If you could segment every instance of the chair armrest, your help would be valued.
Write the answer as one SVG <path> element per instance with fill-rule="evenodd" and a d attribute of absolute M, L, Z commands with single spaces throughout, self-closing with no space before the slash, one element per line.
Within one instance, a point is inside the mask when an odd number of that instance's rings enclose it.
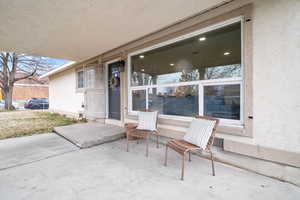
<path fill-rule="evenodd" d="M 137 127 L 138 125 L 138 123 L 126 123 L 125 126 L 126 129 L 133 129 Z"/>

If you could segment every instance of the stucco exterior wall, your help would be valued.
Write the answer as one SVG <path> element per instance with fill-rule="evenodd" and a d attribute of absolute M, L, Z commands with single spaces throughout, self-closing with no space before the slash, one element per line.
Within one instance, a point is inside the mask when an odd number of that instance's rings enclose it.
<path fill-rule="evenodd" d="M 263 145 L 295 152 L 300 152 L 300 82 L 299 78 L 300 72 L 300 11 L 300 1 L 294 0 L 285 1 L 283 0 L 268 0 L 266 1 L 255 1 L 253 17 L 253 110 L 254 114 L 253 125 L 253 138 L 259 145 Z"/>
<path fill-rule="evenodd" d="M 82 110 L 81 106 L 84 101 L 84 97 L 83 93 L 80 93 L 76 92 L 76 76 L 75 69 L 71 69 L 69 70 L 68 70 L 50 77 L 49 88 L 49 109 L 54 111 L 63 113 L 71 115 L 78 116 L 78 112 Z"/>

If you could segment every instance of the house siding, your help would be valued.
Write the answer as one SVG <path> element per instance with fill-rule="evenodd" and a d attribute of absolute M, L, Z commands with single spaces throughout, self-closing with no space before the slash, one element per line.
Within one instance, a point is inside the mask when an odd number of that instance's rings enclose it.
<path fill-rule="evenodd" d="M 254 113 L 253 124 L 253 139 L 257 144 L 275 148 L 300 153 L 300 108 L 299 104 L 300 100 L 300 83 L 299 78 L 300 70 L 299 66 L 300 60 L 300 22 L 300 1 L 295 0 L 287 1 L 275 0 L 277 1 L 256 1 L 254 5 L 253 22 L 253 103 L 253 109 Z"/>
<path fill-rule="evenodd" d="M 24 85 L 24 86 L 15 85 L 13 91 L 13 100 L 26 100 L 32 98 L 48 98 L 49 94 L 49 90 L 47 85 L 45 86 L 33 86 L 27 85 L 29 86 Z"/>
<path fill-rule="evenodd" d="M 55 75 L 50 77 L 49 90 L 49 109 L 55 112 L 59 112 L 65 114 L 75 117 L 78 117 L 79 112 L 80 112 L 84 109 L 81 107 L 84 102 L 84 94 L 81 92 L 77 92 L 76 89 L 76 76 L 75 69 L 71 69 Z"/>

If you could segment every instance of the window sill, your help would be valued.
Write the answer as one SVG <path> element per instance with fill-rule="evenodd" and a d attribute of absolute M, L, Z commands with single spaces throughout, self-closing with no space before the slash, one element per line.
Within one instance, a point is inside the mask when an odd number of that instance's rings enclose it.
<path fill-rule="evenodd" d="M 88 90 L 95 90 L 99 88 L 76 88 L 76 93 L 84 93 Z"/>
<path fill-rule="evenodd" d="M 87 88 L 76 88 L 76 93 L 84 93 L 86 89 Z"/>
<path fill-rule="evenodd" d="M 158 127 L 165 128 L 163 129 L 168 129 L 183 132 L 185 132 L 193 118 L 193 117 L 174 116 L 160 115 L 159 114 L 158 121 Z M 245 135 L 245 129 L 244 125 L 239 122 L 231 123 L 225 122 L 221 120 L 218 128 L 217 129 L 217 133 L 231 135 L 248 137 L 250 136 Z M 132 112 L 134 113 L 130 113 L 125 117 L 132 120 L 137 120 L 137 113 Z"/>
<path fill-rule="evenodd" d="M 158 118 L 161 119 L 171 120 L 185 122 L 190 122 L 195 118 L 191 117 L 180 116 L 172 115 L 165 115 L 159 114 Z M 242 128 L 244 127 L 242 122 L 239 120 L 238 120 L 220 119 L 220 126 L 224 126 L 233 127 Z M 128 115 L 137 116 L 137 112 L 136 112 L 132 111 L 134 112 L 129 112 Z"/>

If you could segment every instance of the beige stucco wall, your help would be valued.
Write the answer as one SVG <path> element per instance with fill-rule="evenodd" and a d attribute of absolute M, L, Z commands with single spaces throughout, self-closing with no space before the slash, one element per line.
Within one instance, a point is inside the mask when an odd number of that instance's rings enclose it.
<path fill-rule="evenodd" d="M 53 110 L 54 111 L 60 112 L 68 114 L 78 115 L 78 111 L 82 110 L 81 106 L 84 101 L 84 97 L 83 93 L 80 93 L 76 92 L 76 76 L 75 69 L 71 69 L 50 77 L 49 88 L 49 109 Z"/>
<path fill-rule="evenodd" d="M 281 0 L 267 0 L 263 1 L 256 1 L 254 5 L 253 30 L 253 108 L 254 115 L 253 124 L 253 135 L 256 142 L 260 145 L 264 145 L 291 151 L 296 151 L 300 153 L 300 79 L 299 81 L 300 70 L 300 1 L 296 0 L 291 0 L 287 1 Z"/>

